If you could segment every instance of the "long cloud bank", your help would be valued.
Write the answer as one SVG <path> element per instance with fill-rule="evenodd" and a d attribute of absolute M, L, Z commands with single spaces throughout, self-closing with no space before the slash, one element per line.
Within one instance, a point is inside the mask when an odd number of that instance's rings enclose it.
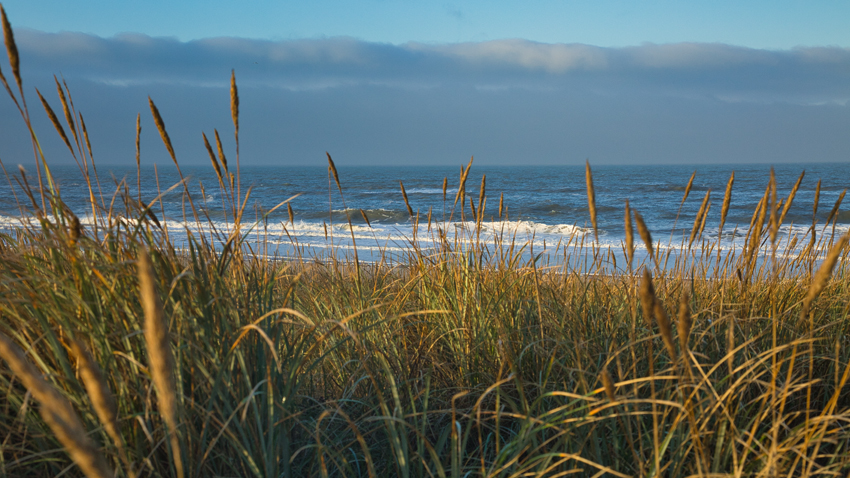
<path fill-rule="evenodd" d="M 181 163 L 208 164 L 200 133 L 231 129 L 228 81 L 233 68 L 240 86 L 243 164 L 324 164 L 324 151 L 330 151 L 340 164 L 454 164 L 474 154 L 479 164 L 526 164 L 611 163 L 673 163 L 849 161 L 850 145 L 850 50 L 836 47 L 760 50 L 720 44 L 688 43 L 609 48 L 577 44 L 542 44 L 519 39 L 457 44 L 378 44 L 343 38 L 278 41 L 218 38 L 186 42 L 134 34 L 104 38 L 78 33 L 49 34 L 30 30 L 16 31 L 27 92 L 38 86 L 55 108 L 59 108 L 52 75 L 62 75 L 70 85 L 77 108 L 85 113 L 96 156 L 104 163 L 135 165 L 135 118 L 142 113 L 142 163 L 171 164 L 148 113 L 148 95 L 159 105 Z M 31 143 L 11 101 L 0 95 L 0 158 L 11 164 L 32 161 Z M 43 111 L 33 114 L 41 142 L 51 160 L 73 162 Z M 30 101 L 30 109 L 39 109 L 38 101 Z"/>
<path fill-rule="evenodd" d="M 212 86 L 225 84 L 231 69 L 235 69 L 241 84 L 300 90 L 358 85 L 378 85 L 405 88 L 430 88 L 458 84 L 488 89 L 511 88 L 588 88 L 596 92 L 636 90 L 676 95 L 705 95 L 732 101 L 773 101 L 801 103 L 844 102 L 850 97 L 850 49 L 835 47 L 803 48 L 788 50 L 762 50 L 719 44 L 690 43 L 652 44 L 620 48 L 604 48 L 580 44 L 545 44 L 522 40 L 507 40 L 439 45 L 412 43 L 399 45 L 372 43 L 346 38 L 271 41 L 224 37 L 185 42 L 130 33 L 106 39 L 81 33 L 47 33 L 22 29 L 17 35 L 27 71 L 40 74 L 60 72 L 71 77 L 118 85 L 135 85 L 151 83 L 175 83 Z"/>

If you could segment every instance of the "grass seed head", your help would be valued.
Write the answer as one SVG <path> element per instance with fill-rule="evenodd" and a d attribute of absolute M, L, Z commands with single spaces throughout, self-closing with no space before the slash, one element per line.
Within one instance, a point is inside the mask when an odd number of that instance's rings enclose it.
<path fill-rule="evenodd" d="M 141 130 L 140 117 L 140 113 L 137 113 L 136 124 L 136 132 L 135 141 L 136 153 L 136 157 L 137 171 L 140 167 L 140 138 Z"/>
<path fill-rule="evenodd" d="M 42 95 L 38 89 L 35 90 L 51 122 L 58 133 L 70 151 L 74 154 L 73 149 L 67 136 L 58 118 L 53 110 Z"/>
<path fill-rule="evenodd" d="M 656 298 L 651 275 L 648 269 L 644 267 L 639 293 L 644 319 L 648 327 L 652 330 L 652 318 L 654 309 L 654 305 Z"/>
<path fill-rule="evenodd" d="M 813 279 L 803 303 L 801 316 L 807 315 L 813 303 L 825 288 L 832 274 L 834 268 L 848 243 L 848 234 L 844 234 L 832 248 L 822 263 Z"/>
<path fill-rule="evenodd" d="M 816 221 L 816 217 L 819 203 L 820 192 L 821 188 L 821 180 L 819 179 L 816 186 L 813 204 L 813 215 L 812 219 L 813 225 Z"/>
<path fill-rule="evenodd" d="M 76 215 L 72 215 L 71 222 L 69 229 L 69 239 L 72 246 L 76 244 L 79 240 L 82 234 L 82 227 L 79 219 Z"/>
<path fill-rule="evenodd" d="M 15 41 L 13 32 L 5 11 L 2 5 L 0 5 L 0 17 L 2 20 L 3 34 L 9 60 L 13 75 L 18 85 L 19 89 L 22 89 L 22 82 L 20 74 L 20 59 Z"/>
<path fill-rule="evenodd" d="M 775 168 L 771 167 L 770 174 L 770 201 L 769 210 L 770 214 L 769 218 L 770 232 L 770 238 L 771 244 L 775 244 L 778 235 L 779 223 L 777 215 L 778 204 L 777 203 L 777 188 L 774 169 Z"/>
<path fill-rule="evenodd" d="M 635 220 L 639 234 L 643 241 L 645 245 L 651 260 L 655 259 L 653 244 L 651 234 L 642 217 L 640 213 L 636 210 L 634 210 L 634 214 Z"/>
<path fill-rule="evenodd" d="M 479 193 L 478 203 L 479 215 L 478 219 L 480 220 L 483 219 L 483 211 L 482 207 L 484 200 L 485 196 L 486 174 L 481 176 L 482 178 Z"/>
<path fill-rule="evenodd" d="M 77 133 L 75 128 L 73 116 L 69 107 L 66 97 L 65 93 L 62 88 L 55 75 L 54 74 L 54 78 L 57 89 L 57 93 L 60 99 L 63 109 L 63 113 L 65 117 L 66 122 L 70 129 L 73 136 L 79 145 L 78 140 Z"/>
<path fill-rule="evenodd" d="M 149 369 L 156 390 L 160 413 L 171 436 L 171 444 L 179 477 L 183 476 L 182 462 L 178 436 L 178 419 L 177 410 L 178 402 L 175 378 L 175 365 L 172 353 L 170 338 L 162 307 L 156 287 L 156 278 L 149 254 L 144 248 L 139 248 L 138 264 L 139 292 L 145 318 L 144 334 L 148 353 Z"/>
<path fill-rule="evenodd" d="M 330 154 L 327 151 L 326 154 L 329 165 L 329 169 L 331 172 L 334 179 L 336 185 L 341 195 L 341 186 L 337 170 L 333 161 Z"/>
<path fill-rule="evenodd" d="M 500 196 L 500 199 L 498 209 L 499 218 L 502 218 L 503 216 L 504 195 L 503 191 Z"/>
<path fill-rule="evenodd" d="M 601 379 L 607 399 L 612 402 L 616 402 L 615 387 L 613 381 L 607 369 L 603 369 L 601 375 Z"/>
<path fill-rule="evenodd" d="M 175 164 L 177 164 L 176 156 L 173 147 L 172 143 L 165 127 L 164 122 L 158 109 L 150 97 L 148 97 L 149 101 L 149 106 L 158 131 L 166 147 L 166 148 Z"/>
<path fill-rule="evenodd" d="M 628 264 L 631 269 L 634 253 L 634 233 L 631 218 L 631 212 L 628 198 L 625 201 L 625 209 L 624 220 L 626 249 Z"/>
<path fill-rule="evenodd" d="M 404 201 L 405 204 L 409 215 L 413 217 L 414 213 L 409 203 L 408 197 L 402 181 L 399 181 Z"/>
<path fill-rule="evenodd" d="M 826 220 L 826 224 L 829 224 L 836 216 L 839 210 L 841 204 L 846 193 L 846 188 L 840 194 L 833 207 L 828 215 Z"/>
<path fill-rule="evenodd" d="M 93 153 L 91 144 L 87 130 L 86 124 L 83 117 L 82 113 L 79 113 L 80 124 L 88 153 L 90 159 L 91 157 L 93 161 Z M 92 166 L 94 163 L 92 160 Z"/>
<path fill-rule="evenodd" d="M 594 230 L 594 234 L 597 241 L 598 241 L 597 212 L 596 208 L 595 195 L 591 169 L 589 164 L 589 160 L 586 160 L 586 182 L 588 202 L 589 211 L 591 219 L 592 226 Z"/>
<path fill-rule="evenodd" d="M 673 337 L 671 324 L 669 318 L 663 305 L 659 300 L 655 300 L 654 305 L 654 314 L 659 327 L 659 330 L 663 341 L 673 362 L 677 361 L 677 353 Z"/>
<path fill-rule="evenodd" d="M 221 142 L 220 136 L 217 130 L 218 129 L 214 129 L 214 134 L 216 141 L 217 151 L 219 160 L 224 170 L 225 174 L 228 173 L 228 166 L 226 157 L 223 151 L 222 140 Z"/>
<path fill-rule="evenodd" d="M 66 450 L 71 458 L 88 478 L 112 478 L 114 474 L 88 433 L 70 402 L 54 387 L 47 382 L 35 366 L 30 363 L 25 354 L 10 338 L 0 332 L 0 355 L 6 362 L 11 370 L 40 404 L 40 412 L 45 422 Z"/>
<path fill-rule="evenodd" d="M 711 190 L 709 189 L 706 194 L 702 202 L 699 210 L 695 218 L 691 234 L 689 238 L 689 248 L 690 248 L 697 236 L 701 226 L 703 222 L 703 218 L 706 213 L 706 209 L 709 203 Z"/>
<path fill-rule="evenodd" d="M 78 372 L 98 418 L 115 445 L 118 449 L 122 461 L 129 471 L 130 465 L 124 446 L 124 442 L 119 429 L 117 403 L 114 395 L 109 387 L 103 372 L 101 368 L 95 361 L 86 347 L 76 340 L 71 340 L 71 350 L 77 361 Z"/>
<path fill-rule="evenodd" d="M 235 136 L 238 142 L 239 126 L 239 100 L 238 91 L 235 78 L 235 70 L 236 69 L 232 70 L 230 86 L 231 108 L 232 120 L 234 125 L 235 131 Z"/>
<path fill-rule="evenodd" d="M 214 170 L 216 174 L 218 180 L 220 184 L 224 187 L 224 182 L 220 165 L 219 165 L 215 155 L 209 142 L 207 137 L 206 137 L 205 133 L 202 133 L 204 144 L 209 156 Z"/>
<path fill-rule="evenodd" d="M 688 293 L 685 289 L 680 296 L 678 316 L 678 323 L 677 330 L 679 338 L 680 348 L 684 354 L 688 349 L 689 337 L 692 325 L 692 319 L 690 309 L 690 298 Z"/>
<path fill-rule="evenodd" d="M 692 188 L 696 173 L 696 171 L 694 171 L 690 177 L 685 189 L 683 197 L 681 201 L 682 204 L 686 201 Z"/>
<path fill-rule="evenodd" d="M 725 223 L 731 202 L 731 197 L 732 189 L 734 181 L 734 170 L 730 176 L 729 180 L 727 182 L 724 198 L 721 210 L 721 216 L 719 229 L 721 232 Z"/>

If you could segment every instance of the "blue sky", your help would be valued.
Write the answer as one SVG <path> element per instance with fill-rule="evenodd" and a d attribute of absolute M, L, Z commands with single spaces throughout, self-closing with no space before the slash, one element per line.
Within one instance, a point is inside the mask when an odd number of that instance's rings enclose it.
<path fill-rule="evenodd" d="M 125 32 L 135 32 L 155 36 L 172 36 L 184 41 L 210 37 L 225 36 L 277 40 L 338 36 L 348 36 L 371 42 L 405 43 L 409 41 L 448 43 L 518 38 L 547 43 L 584 43 L 599 46 L 629 46 L 643 43 L 716 42 L 759 48 L 779 49 L 800 46 L 850 46 L 850 30 L 846 27 L 850 12 L 850 2 L 833 0 L 725 0 L 703 1 L 659 0 L 642 1 L 606 0 L 587 1 L 565 0 L 494 0 L 480 1 L 365 0 L 359 1 L 332 0 L 290 1 L 268 0 L 235 1 L 231 0 L 177 1 L 171 0 L 123 1 L 119 0 L 6 0 L 3 5 L 15 15 L 17 25 L 48 32 L 75 31 L 107 36 Z"/>
<path fill-rule="evenodd" d="M 230 70 L 235 68 L 242 100 L 242 149 L 245 164 L 322 164 L 327 150 L 342 164 L 455 164 L 474 154 L 478 164 L 578 164 L 589 158 L 592 163 L 683 163 L 850 161 L 850 28 L 850 2 L 751 1 L 747 2 L 616 1 L 436 2 L 379 0 L 290 2 L 248 1 L 165 2 L 9 0 L 2 2 L 16 31 L 31 106 L 35 86 L 57 107 L 53 74 L 66 78 L 79 109 L 84 112 L 97 155 L 104 163 L 134 163 L 135 115 L 143 113 L 143 163 L 170 163 L 156 135 L 146 101 L 150 95 L 161 110 L 182 163 L 206 163 L 200 132 L 230 129 L 228 88 Z M 7 163 L 26 162 L 30 146 L 8 98 L 0 98 L 0 157 Z M 41 110 L 33 116 L 50 157 L 59 162 L 72 161 Z"/>

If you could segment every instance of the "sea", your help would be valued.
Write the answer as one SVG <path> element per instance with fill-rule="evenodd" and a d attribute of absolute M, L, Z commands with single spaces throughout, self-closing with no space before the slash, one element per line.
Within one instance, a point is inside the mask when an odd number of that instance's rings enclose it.
<path fill-rule="evenodd" d="M 596 234 L 591 222 L 585 166 L 472 166 L 466 178 L 464 205 L 456 201 L 463 162 L 455 166 L 338 166 L 339 188 L 327 166 L 246 166 L 233 176 L 242 198 L 248 197 L 242 218 L 243 247 L 272 257 L 352 257 L 355 250 L 360 261 L 401 259 L 414 247 L 427 253 L 447 244 L 461 251 L 473 236 L 494 251 L 512 242 L 521 255 L 545 257 L 548 264 L 566 261 L 565 251 L 578 245 L 597 245 L 623 260 L 625 201 L 642 216 L 658 247 L 674 254 L 686 251 L 698 212 L 708 194 L 708 211 L 694 247 L 709 244 L 724 251 L 741 251 L 753 214 L 766 190 L 773 167 L 779 201 L 786 198 L 803 172 L 804 176 L 777 236 L 779 244 L 805 243 L 813 225 L 818 236 L 846 234 L 850 225 L 850 198 L 840 204 L 829 225 L 827 219 L 850 182 L 850 163 L 663 165 L 591 165 L 597 218 Z M 223 248 L 232 229 L 232 201 L 211 167 L 182 167 L 185 189 L 173 163 L 143 168 L 139 177 L 135 166 L 99 166 L 95 194 L 104 209 L 112 207 L 115 217 L 126 213 L 112 197 L 126 194 L 147 204 L 159 198 L 151 209 L 176 245 L 184 248 L 190 234 L 206 233 L 215 247 Z M 92 227 L 89 190 L 78 166 L 52 166 L 51 172 L 62 199 L 88 229 Z M 28 206 L 18 171 L 11 171 L 9 180 L 0 182 L 0 230 L 8 232 L 21 224 L 21 205 Z M 730 208 L 721 234 L 719 226 L 726 183 L 734 171 Z M 28 184 L 37 185 L 36 171 L 27 170 Z M 482 183 L 484 188 L 484 212 L 478 211 Z M 635 232 L 638 255 L 647 251 Z M 695 172 L 693 184 L 686 199 L 685 188 Z M 471 209 L 483 220 L 477 225 Z M 186 195 L 187 190 L 195 207 L 194 213 Z M 818 206 L 813 207 L 819 182 Z"/>

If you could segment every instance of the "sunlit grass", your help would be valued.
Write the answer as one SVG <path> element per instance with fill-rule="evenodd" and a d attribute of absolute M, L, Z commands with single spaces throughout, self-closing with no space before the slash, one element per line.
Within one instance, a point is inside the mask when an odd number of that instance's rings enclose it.
<path fill-rule="evenodd" d="M 683 255 L 671 255 L 654 243 L 640 215 L 626 208 L 625 266 L 611 267 L 613 252 L 597 247 L 589 234 L 562 249 L 574 260 L 549 267 L 531 260 L 529 244 L 516 243 L 508 229 L 491 242 L 478 240 L 487 197 L 470 198 L 464 193 L 472 162 L 463 169 L 454 201 L 456 214 L 472 222 L 471 228 L 447 235 L 445 224 L 416 217 L 418 234 L 437 239 L 438 251 L 425 251 L 414 239 L 401 258 L 365 263 L 353 254 L 278 260 L 244 238 L 257 224 L 246 219 L 251 192 L 240 188 L 237 151 L 229 166 L 217 131 L 208 153 L 226 204 L 229 230 L 189 234 L 186 247 L 176 247 L 164 231 L 160 201 L 144 202 L 129 183 L 110 189 L 98 183 L 84 124 L 65 85 L 57 83 L 63 113 L 56 114 L 42 101 L 63 141 L 76 157 L 89 192 L 91 219 L 82 225 L 54 189 L 47 158 L 40 157 L 35 178 L 10 172 L 24 216 L 31 221 L 0 238 L 0 353 L 9 367 L 0 368 L 0 475 L 5 476 L 272 476 L 778 476 L 841 475 L 850 471 L 847 382 L 850 371 L 850 349 L 846 342 L 850 301 L 846 237 L 837 237 L 819 224 L 793 244 L 777 241 L 775 232 L 795 194 L 779 198 L 772 176 L 753 218 L 745 250 L 732 253 L 700 237 L 709 203 L 704 201 Z M 17 92 L 7 87 L 38 145 L 24 101 L 16 59 L 10 63 Z M 212 225 L 188 195 L 188 184 L 177 184 L 186 193 L 185 222 Z M 238 131 L 238 95 L 234 77 L 230 91 L 234 129 Z M 589 211 L 595 228 L 595 194 L 588 164 Z M 4 31 L 10 57 L 17 53 L 4 12 Z M 150 102 L 163 142 L 169 144 L 165 123 Z M 342 182 L 329 156 L 329 173 L 340 196 Z M 639 241 L 651 252 L 641 263 L 633 253 Z"/>

